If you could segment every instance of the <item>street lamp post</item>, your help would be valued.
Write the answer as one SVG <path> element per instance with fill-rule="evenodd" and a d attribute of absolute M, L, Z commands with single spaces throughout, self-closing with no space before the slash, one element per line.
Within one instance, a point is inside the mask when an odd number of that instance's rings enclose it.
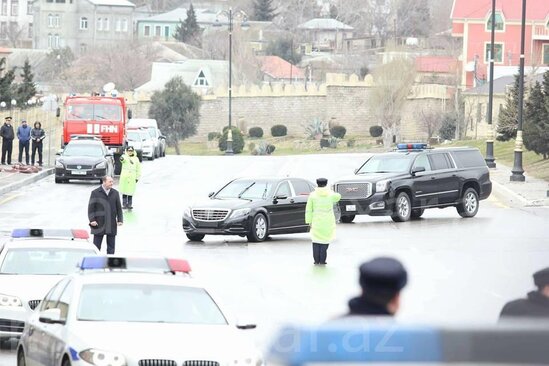
<path fill-rule="evenodd" d="M 233 155 L 234 153 L 233 149 L 232 126 L 232 43 L 233 21 L 233 11 L 230 7 L 228 12 L 224 11 L 220 13 L 227 15 L 228 19 L 228 27 L 229 49 L 229 57 L 228 61 L 229 63 L 228 96 L 228 124 L 227 141 L 225 155 Z M 240 10 L 239 13 L 243 16 L 243 20 L 241 26 L 244 31 L 248 26 L 246 21 L 247 17 L 246 13 Z M 218 22 L 216 25 L 220 25 Z"/>
<path fill-rule="evenodd" d="M 491 34 L 490 57 L 489 61 L 490 63 L 489 88 L 489 96 L 487 114 L 487 122 L 489 126 L 489 136 L 486 142 L 486 156 L 485 160 L 488 167 L 491 168 L 495 168 L 496 166 L 494 155 L 494 129 L 492 121 L 493 115 L 492 111 L 493 109 L 493 95 L 494 73 L 494 54 L 495 48 L 494 44 L 495 38 L 495 6 L 496 0 L 492 0 L 491 27 Z"/>
<path fill-rule="evenodd" d="M 522 0 L 522 12 L 521 35 L 521 48 L 519 70 L 519 75 L 518 118 L 517 134 L 514 152 L 514 164 L 510 178 L 510 181 L 524 182 L 525 180 L 524 171 L 522 165 L 522 156 L 523 140 L 522 136 L 523 132 L 523 116 L 524 82 L 525 55 L 524 57 L 525 40 L 526 6 L 526 0 Z"/>
<path fill-rule="evenodd" d="M 228 122 L 229 128 L 227 138 L 227 148 L 224 155 L 233 155 L 234 153 L 232 147 L 232 86 L 232 32 L 233 28 L 232 7 L 229 10 L 229 26 L 228 30 L 229 46 L 229 75 L 228 98 Z"/>

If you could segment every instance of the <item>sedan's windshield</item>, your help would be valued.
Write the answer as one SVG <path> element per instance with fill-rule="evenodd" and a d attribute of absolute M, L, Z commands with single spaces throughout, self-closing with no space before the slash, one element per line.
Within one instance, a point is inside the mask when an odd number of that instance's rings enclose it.
<path fill-rule="evenodd" d="M 97 254 L 91 249 L 75 249 L 53 248 L 46 248 L 42 249 L 38 248 L 20 248 L 16 249 L 11 249 L 7 252 L 4 260 L 1 265 L 0 273 L 5 274 L 34 275 L 65 275 L 76 271 L 77 265 L 84 256 L 88 256 Z"/>
<path fill-rule="evenodd" d="M 273 184 L 271 182 L 263 180 L 239 180 L 232 182 L 223 188 L 216 194 L 215 198 L 222 199 L 240 198 L 245 199 L 263 199 L 267 198 L 271 190 Z"/>
<path fill-rule="evenodd" d="M 228 323 L 214 301 L 204 289 L 180 286 L 133 284 L 95 284 L 84 286 L 81 293 L 77 315 L 78 320 L 85 321 L 149 322 L 162 323 L 206 324 L 215 325 Z"/>
<path fill-rule="evenodd" d="M 100 145 L 94 144 L 68 144 L 65 148 L 63 152 L 63 156 L 76 156 L 97 157 L 103 157 L 103 151 Z"/>
<path fill-rule="evenodd" d="M 356 174 L 375 173 L 396 173 L 405 172 L 409 170 L 413 157 L 409 155 L 401 155 L 395 154 L 393 155 L 382 155 L 374 156 L 367 161 L 359 170 Z"/>

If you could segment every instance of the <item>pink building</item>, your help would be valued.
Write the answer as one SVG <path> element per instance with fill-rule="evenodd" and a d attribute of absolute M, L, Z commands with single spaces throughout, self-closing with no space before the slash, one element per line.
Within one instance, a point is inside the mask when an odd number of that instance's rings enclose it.
<path fill-rule="evenodd" d="M 452 22 L 452 35 L 463 39 L 461 59 L 462 67 L 462 86 L 469 88 L 482 83 L 488 80 L 491 33 L 491 0 L 454 0 L 451 16 Z M 495 78 L 516 73 L 520 57 L 521 19 L 522 15 L 522 0 L 496 0 L 494 71 Z M 527 0 L 525 44 L 525 64 L 528 68 L 549 66 L 549 0 Z"/>

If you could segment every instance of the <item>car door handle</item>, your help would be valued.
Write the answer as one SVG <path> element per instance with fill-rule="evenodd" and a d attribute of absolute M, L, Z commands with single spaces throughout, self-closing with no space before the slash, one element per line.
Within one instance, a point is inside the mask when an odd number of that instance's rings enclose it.
<path fill-rule="evenodd" d="M 432 180 L 436 179 L 436 177 L 432 176 L 431 179 Z"/>
<path fill-rule="evenodd" d="M 290 203 L 295 203 L 294 199 L 290 199 Z"/>

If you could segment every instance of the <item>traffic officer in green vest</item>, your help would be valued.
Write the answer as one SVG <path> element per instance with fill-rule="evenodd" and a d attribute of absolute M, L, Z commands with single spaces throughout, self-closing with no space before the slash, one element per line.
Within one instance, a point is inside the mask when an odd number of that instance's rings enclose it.
<path fill-rule="evenodd" d="M 126 153 L 121 156 L 120 159 L 122 166 L 121 174 L 120 175 L 119 190 L 122 195 L 122 208 L 133 209 L 132 202 L 133 196 L 135 192 L 136 186 L 141 174 L 141 165 L 133 147 L 129 146 L 126 150 Z"/>
<path fill-rule="evenodd" d="M 327 251 L 329 244 L 335 237 L 336 221 L 334 213 L 334 204 L 338 202 L 341 198 L 340 194 L 333 191 L 326 186 L 328 182 L 326 178 L 317 178 L 317 188 L 309 195 L 306 206 L 305 220 L 311 227 L 310 231 L 312 240 L 314 265 L 326 265 Z"/>

